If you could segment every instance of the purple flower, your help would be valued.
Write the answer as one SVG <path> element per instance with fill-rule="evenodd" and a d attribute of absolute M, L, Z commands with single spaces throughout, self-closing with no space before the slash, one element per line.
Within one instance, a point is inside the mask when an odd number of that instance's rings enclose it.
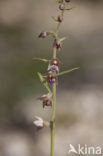
<path fill-rule="evenodd" d="M 54 42 L 54 48 L 57 48 L 55 49 L 60 50 L 62 45 L 61 44 L 60 40 L 59 39 L 55 39 Z"/>
<path fill-rule="evenodd" d="M 50 65 L 52 66 L 49 66 L 49 69 L 52 71 L 58 71 L 58 69 L 59 71 L 58 66 L 54 65 Z"/>
<path fill-rule="evenodd" d="M 39 36 L 37 37 L 41 38 L 44 38 L 48 35 L 47 32 L 41 32 Z"/>
<path fill-rule="evenodd" d="M 61 61 L 57 58 L 52 58 L 49 63 L 48 67 L 48 71 L 59 72 L 59 67 L 61 63 Z"/>
<path fill-rule="evenodd" d="M 53 78 L 49 80 L 49 83 L 52 84 L 56 82 L 56 80 L 57 79 Z"/>
<path fill-rule="evenodd" d="M 39 98 L 37 98 L 43 102 L 43 108 L 46 106 L 52 106 L 52 102 L 51 97 L 52 97 L 52 93 L 47 93 L 49 94 L 46 94 L 42 96 Z"/>
<path fill-rule="evenodd" d="M 50 71 L 46 74 L 47 75 L 43 77 L 45 77 L 47 82 L 51 84 L 55 83 L 57 79 L 56 75 L 57 74 L 51 71 Z"/>

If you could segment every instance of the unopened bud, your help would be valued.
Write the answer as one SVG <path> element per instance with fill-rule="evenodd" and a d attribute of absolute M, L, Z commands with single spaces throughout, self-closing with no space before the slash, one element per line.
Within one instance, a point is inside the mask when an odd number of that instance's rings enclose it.
<path fill-rule="evenodd" d="M 63 17 L 62 16 L 58 16 L 58 19 L 57 17 L 58 22 L 62 22 L 63 21 Z"/>
<path fill-rule="evenodd" d="M 41 38 L 45 38 L 47 36 L 47 32 L 41 32 L 39 36 L 37 37 Z"/>
<path fill-rule="evenodd" d="M 67 1 L 67 3 L 71 1 L 69 0 L 65 0 L 66 3 Z"/>
<path fill-rule="evenodd" d="M 65 5 L 64 4 L 60 4 L 59 7 L 60 10 L 64 10 L 65 9 Z"/>

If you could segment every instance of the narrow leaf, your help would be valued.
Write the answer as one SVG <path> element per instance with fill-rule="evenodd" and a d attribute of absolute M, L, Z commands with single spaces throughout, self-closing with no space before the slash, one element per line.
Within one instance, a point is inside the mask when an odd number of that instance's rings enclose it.
<path fill-rule="evenodd" d="M 65 40 L 67 38 L 65 37 L 64 37 L 60 39 L 61 42 Z"/>
<path fill-rule="evenodd" d="M 49 92 L 51 92 L 51 89 L 48 83 L 46 82 L 41 73 L 37 72 L 39 73 L 37 73 L 39 78 L 41 82 L 47 90 Z"/>
<path fill-rule="evenodd" d="M 49 30 L 48 35 L 51 35 L 55 40 L 57 36 L 55 32 L 50 31 Z"/>
<path fill-rule="evenodd" d="M 40 58 L 33 58 L 33 60 L 36 60 L 45 62 L 45 63 L 49 62 L 49 60 Z"/>
<path fill-rule="evenodd" d="M 66 10 L 71 10 L 76 7 L 74 7 L 65 9 Z"/>
<path fill-rule="evenodd" d="M 57 19 L 53 16 L 52 15 L 52 19 L 57 22 Z"/>
<path fill-rule="evenodd" d="M 66 71 L 61 72 L 57 74 L 56 75 L 56 76 L 60 76 L 71 72 L 75 70 L 77 70 L 81 67 L 75 67 L 77 68 L 70 69 Z"/>

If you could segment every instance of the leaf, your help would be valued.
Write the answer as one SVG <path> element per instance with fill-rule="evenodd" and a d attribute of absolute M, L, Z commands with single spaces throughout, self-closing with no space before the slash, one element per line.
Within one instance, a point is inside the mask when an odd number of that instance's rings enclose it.
<path fill-rule="evenodd" d="M 55 32 L 51 31 L 50 32 L 49 30 L 48 35 L 51 35 L 55 40 L 57 36 L 57 34 Z"/>
<path fill-rule="evenodd" d="M 39 78 L 41 82 L 45 87 L 48 91 L 49 92 L 51 93 L 51 89 L 49 85 L 45 80 L 45 78 L 43 78 L 42 74 L 38 72 L 39 73 L 37 73 Z"/>
<path fill-rule="evenodd" d="M 57 22 L 57 19 L 53 16 L 52 15 L 52 19 Z"/>
<path fill-rule="evenodd" d="M 74 7 L 65 9 L 66 10 L 71 10 L 76 7 Z"/>
<path fill-rule="evenodd" d="M 61 42 L 65 40 L 67 38 L 65 37 L 64 37 L 60 39 Z"/>
<path fill-rule="evenodd" d="M 40 58 L 33 58 L 33 60 L 36 60 L 45 62 L 45 63 L 49 62 L 49 60 Z"/>
<path fill-rule="evenodd" d="M 57 74 L 56 75 L 56 76 L 60 76 L 71 72 L 75 70 L 77 70 L 81 67 L 77 67 L 72 69 L 71 69 L 61 72 Z"/>

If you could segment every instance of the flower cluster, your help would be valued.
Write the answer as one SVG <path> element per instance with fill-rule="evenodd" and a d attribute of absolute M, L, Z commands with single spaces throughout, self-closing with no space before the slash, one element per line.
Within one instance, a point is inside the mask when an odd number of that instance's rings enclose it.
<path fill-rule="evenodd" d="M 61 50 L 62 46 L 62 42 L 66 39 L 66 37 L 60 38 L 59 35 L 59 30 L 60 26 L 64 19 L 64 12 L 68 10 L 70 10 L 73 8 L 68 8 L 68 3 L 69 5 L 70 0 L 57 0 L 58 4 L 58 8 L 60 12 L 60 14 L 56 17 L 52 17 L 55 22 L 57 23 L 57 27 L 55 32 L 53 31 L 44 31 L 40 33 L 38 37 L 43 39 L 49 36 L 51 36 L 53 39 L 53 45 L 52 43 L 53 49 L 53 55 L 51 59 L 50 60 L 39 58 L 33 58 L 36 60 L 42 61 L 46 63 L 48 63 L 46 72 L 42 75 L 42 74 L 38 72 L 38 75 L 41 82 L 47 90 L 48 92 L 49 93 L 45 94 L 38 98 L 42 103 L 43 108 L 48 107 L 52 107 L 52 112 L 51 121 L 49 122 L 42 119 L 41 117 L 35 116 L 34 124 L 37 128 L 37 130 L 38 130 L 45 127 L 49 126 L 51 129 L 51 156 L 54 156 L 54 138 L 55 120 L 55 115 L 56 97 L 56 85 L 58 81 L 58 76 L 60 76 L 66 74 L 75 70 L 79 69 L 79 67 L 73 68 L 74 69 L 69 69 L 65 71 L 60 72 L 60 65 L 62 64 L 58 57 L 57 56 L 57 52 Z"/>
<path fill-rule="evenodd" d="M 45 37 L 49 36 L 53 37 L 53 51 L 56 51 L 54 52 L 61 50 L 62 46 L 62 41 L 66 38 L 59 38 L 58 36 L 58 32 L 60 25 L 63 21 L 64 13 L 64 11 L 68 10 L 67 5 L 70 1 L 71 0 L 57 0 L 58 2 L 58 7 L 60 11 L 61 14 L 56 17 L 57 18 L 53 17 L 53 18 L 57 23 L 58 21 L 57 27 L 57 31 L 55 32 L 50 32 L 44 31 L 40 33 L 38 37 L 41 38 L 47 38 Z M 42 82 L 46 87 L 48 90 L 49 84 L 51 88 L 52 86 L 52 85 L 57 83 L 58 82 L 58 78 L 57 76 L 59 73 L 60 65 L 62 64 L 60 60 L 56 57 L 56 54 L 55 57 L 53 53 L 53 58 L 51 58 L 51 60 L 45 62 L 48 62 L 47 72 L 43 76 L 39 74 L 40 77 L 39 77 Z M 38 98 L 41 102 L 42 101 L 43 108 L 48 107 L 52 107 L 53 99 L 52 101 L 52 96 L 53 94 L 51 90 L 49 88 L 49 93 L 45 94 Z M 35 119 L 34 123 L 39 129 L 44 127 L 45 124 L 44 123 L 42 118 L 38 117 L 36 117 L 36 121 Z M 45 61 L 45 59 L 41 59 L 39 60 Z"/>

